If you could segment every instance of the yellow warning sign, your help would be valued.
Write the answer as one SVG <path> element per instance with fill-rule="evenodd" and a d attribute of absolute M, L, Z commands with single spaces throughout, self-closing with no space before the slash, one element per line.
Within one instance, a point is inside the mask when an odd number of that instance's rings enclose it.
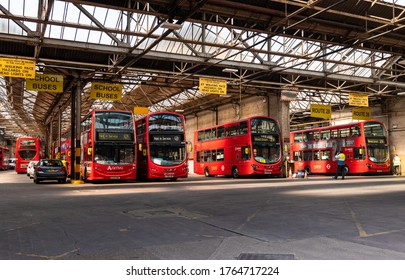
<path fill-rule="evenodd" d="M 35 78 L 35 61 L 31 60 L 18 59 L 6 58 L 0 58 L 0 76 L 4 76 L 20 78 Z"/>
<path fill-rule="evenodd" d="M 213 94 L 218 94 L 222 95 L 227 94 L 227 84 L 226 80 L 218 79 L 204 78 L 200 78 L 199 81 L 199 91 L 204 93 Z"/>
<path fill-rule="evenodd" d="M 63 92 L 63 76 L 61 75 L 36 74 L 35 79 L 26 79 L 26 90 L 53 92 L 54 92 L 58 93 Z"/>
<path fill-rule="evenodd" d="M 315 104 L 311 104 L 310 107 L 311 117 L 322 118 L 331 118 L 331 106 L 329 105 L 323 105 Z"/>
<path fill-rule="evenodd" d="M 349 94 L 349 105 L 352 106 L 363 107 L 367 107 L 369 106 L 368 99 L 368 94 L 350 93 Z"/>
<path fill-rule="evenodd" d="M 92 83 L 92 85 L 90 93 L 90 98 L 94 99 L 109 100 L 113 100 L 118 101 L 122 99 L 122 84 L 99 83 L 98 83 Z"/>
<path fill-rule="evenodd" d="M 352 119 L 361 120 L 370 120 L 371 118 L 371 109 L 369 108 L 353 108 L 352 111 Z"/>

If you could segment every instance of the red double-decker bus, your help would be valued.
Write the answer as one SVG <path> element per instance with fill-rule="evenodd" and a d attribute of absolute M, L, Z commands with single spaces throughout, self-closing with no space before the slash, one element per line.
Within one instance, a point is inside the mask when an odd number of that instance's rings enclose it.
<path fill-rule="evenodd" d="M 9 168 L 10 152 L 8 148 L 0 146 L 0 170 L 8 170 Z"/>
<path fill-rule="evenodd" d="M 21 137 L 17 138 L 16 145 L 16 154 L 15 159 L 16 157 L 15 171 L 18 173 L 26 173 L 26 171 L 28 164 L 31 160 L 39 160 L 41 157 L 41 143 L 39 138 L 35 137 Z"/>
<path fill-rule="evenodd" d="M 81 121 L 81 133 L 80 137 L 81 143 L 81 155 L 80 176 L 84 181 L 107 180 L 132 180 L 136 179 L 135 135 L 133 114 L 127 111 L 99 110 L 93 110 L 90 114 Z"/>
<path fill-rule="evenodd" d="M 188 169 L 186 147 L 185 131 L 184 116 L 180 114 L 169 112 L 158 112 L 148 114 L 143 118 L 136 121 L 137 149 L 137 156 L 138 178 L 145 179 L 166 179 L 175 180 L 188 177 Z"/>
<path fill-rule="evenodd" d="M 197 130 L 194 134 L 194 173 L 207 176 L 211 176 L 220 175 L 231 176 L 236 179 L 239 175 L 255 175 L 282 176 L 282 146 L 278 121 L 270 117 L 262 116 L 254 116 L 247 119 Z"/>
<path fill-rule="evenodd" d="M 346 174 L 390 173 L 389 141 L 387 135 L 387 131 L 384 125 L 377 121 L 371 120 L 342 125 L 316 128 L 304 130 L 294 131 L 290 133 L 290 157 L 294 163 L 294 171 L 302 170 L 308 173 L 324 174 L 335 173 L 337 168 L 337 159 L 335 159 L 335 154 L 341 150 L 346 155 L 345 166 Z"/>

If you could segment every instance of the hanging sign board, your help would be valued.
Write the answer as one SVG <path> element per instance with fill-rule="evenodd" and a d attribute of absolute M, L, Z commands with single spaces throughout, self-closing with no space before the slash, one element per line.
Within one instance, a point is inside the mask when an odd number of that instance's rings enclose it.
<path fill-rule="evenodd" d="M 323 105 L 315 104 L 311 104 L 310 107 L 311 117 L 322 118 L 331 118 L 331 106 L 329 105 Z"/>
<path fill-rule="evenodd" d="M 35 78 L 33 79 L 26 79 L 26 90 L 40 91 L 53 92 L 59 93 L 63 92 L 63 76 L 61 75 L 36 74 Z"/>
<path fill-rule="evenodd" d="M 146 114 L 144 115 L 148 114 L 149 110 L 148 112 L 148 107 L 136 107 L 135 105 L 134 110 L 134 114 Z"/>
<path fill-rule="evenodd" d="M 282 88 L 280 98 L 281 96 L 281 101 L 294 101 L 297 99 L 298 89 L 297 87 L 289 87 L 287 86 Z"/>
<path fill-rule="evenodd" d="M 35 78 L 35 61 L 31 60 L 18 59 L 6 58 L 0 58 L 0 76 L 4 76 L 20 78 Z"/>
<path fill-rule="evenodd" d="M 369 108 L 353 108 L 352 111 L 352 119 L 359 120 L 370 120 L 371 118 L 371 109 Z"/>
<path fill-rule="evenodd" d="M 109 100 L 119 101 L 122 97 L 122 84 L 99 83 L 98 83 L 94 82 L 95 83 L 92 83 L 90 94 L 90 98 L 94 99 Z"/>
<path fill-rule="evenodd" d="M 218 79 L 203 78 L 199 78 L 199 91 L 205 93 L 212 94 L 216 94 L 223 95 L 227 94 L 227 84 L 226 80 Z"/>
<path fill-rule="evenodd" d="M 369 106 L 368 101 L 368 94 L 367 94 L 349 93 L 349 104 L 350 106 L 363 107 L 367 107 Z"/>

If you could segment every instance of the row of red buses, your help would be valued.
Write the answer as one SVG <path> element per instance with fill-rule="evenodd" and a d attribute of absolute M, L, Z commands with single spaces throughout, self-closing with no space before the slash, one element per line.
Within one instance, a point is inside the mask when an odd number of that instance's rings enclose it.
<path fill-rule="evenodd" d="M 137 169 L 138 173 L 137 177 L 141 179 L 165 179 L 176 180 L 179 178 L 186 178 L 188 174 L 187 154 L 186 150 L 185 129 L 184 117 L 180 114 L 168 112 L 157 112 L 149 114 L 143 118 L 136 121 L 137 153 Z"/>
<path fill-rule="evenodd" d="M 0 146 L 0 170 L 8 170 L 9 168 L 10 152 L 8 148 Z"/>
<path fill-rule="evenodd" d="M 385 126 L 381 123 L 377 121 L 371 120 L 342 125 L 316 128 L 304 130 L 294 131 L 290 133 L 290 158 L 293 162 L 295 171 L 304 170 L 308 173 L 324 174 L 335 173 L 337 168 L 337 160 L 334 155 L 341 150 L 342 150 L 346 157 L 345 163 L 346 167 L 346 173 L 355 174 L 380 173 L 390 173 L 389 143 Z"/>
<path fill-rule="evenodd" d="M 18 173 L 26 173 L 26 171 L 28 164 L 31 160 L 39 160 L 41 157 L 41 143 L 39 137 L 18 137 L 16 143 L 16 157 L 15 171 Z"/>
<path fill-rule="evenodd" d="M 134 122 L 133 113 L 125 111 L 99 110 L 93 110 L 90 114 L 81 121 L 81 133 L 80 137 L 81 145 L 81 157 L 80 176 L 84 181 L 105 180 L 132 180 L 136 179 L 135 135 Z"/>
<path fill-rule="evenodd" d="M 194 132 L 194 173 L 207 176 L 212 176 L 219 175 L 232 176 L 234 179 L 240 175 L 255 175 L 282 176 L 282 146 L 278 121 L 270 117 L 262 116 L 254 116 L 246 119 L 198 130 Z"/>

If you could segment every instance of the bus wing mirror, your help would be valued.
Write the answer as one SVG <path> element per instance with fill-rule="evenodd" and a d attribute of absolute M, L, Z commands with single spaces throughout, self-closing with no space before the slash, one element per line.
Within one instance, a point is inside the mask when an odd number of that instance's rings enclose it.
<path fill-rule="evenodd" d="M 92 148 L 88 148 L 87 153 L 90 157 L 92 154 Z"/>

